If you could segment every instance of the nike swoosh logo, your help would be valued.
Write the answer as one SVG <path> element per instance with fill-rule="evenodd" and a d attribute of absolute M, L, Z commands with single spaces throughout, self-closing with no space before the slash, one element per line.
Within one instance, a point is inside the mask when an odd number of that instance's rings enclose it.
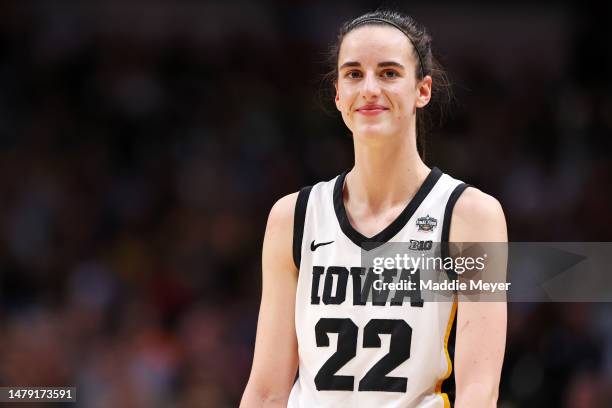
<path fill-rule="evenodd" d="M 330 244 L 334 242 L 335 241 L 324 242 L 316 244 L 314 239 L 311 243 L 310 249 L 314 252 L 317 248 L 321 246 Z"/>

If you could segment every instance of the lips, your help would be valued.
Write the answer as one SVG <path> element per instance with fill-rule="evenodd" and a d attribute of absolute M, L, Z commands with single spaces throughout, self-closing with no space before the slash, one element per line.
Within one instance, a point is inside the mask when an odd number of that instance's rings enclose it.
<path fill-rule="evenodd" d="M 362 107 L 357 109 L 356 111 L 360 113 L 368 116 L 377 115 L 389 109 L 381 105 L 377 105 L 373 104 L 371 105 L 366 105 Z"/>

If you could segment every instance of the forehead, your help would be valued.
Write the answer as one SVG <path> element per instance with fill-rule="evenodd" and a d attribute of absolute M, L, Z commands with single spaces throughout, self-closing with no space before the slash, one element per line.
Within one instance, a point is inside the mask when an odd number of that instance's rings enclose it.
<path fill-rule="evenodd" d="M 411 64 L 412 60 L 412 45 L 408 37 L 396 28 L 383 25 L 366 25 L 355 29 L 348 33 L 344 38 L 341 45 L 338 58 L 338 62 L 339 66 L 348 61 L 357 61 L 363 64 L 370 62 L 376 63 L 382 61 L 395 61 L 403 64 L 406 66 Z"/>

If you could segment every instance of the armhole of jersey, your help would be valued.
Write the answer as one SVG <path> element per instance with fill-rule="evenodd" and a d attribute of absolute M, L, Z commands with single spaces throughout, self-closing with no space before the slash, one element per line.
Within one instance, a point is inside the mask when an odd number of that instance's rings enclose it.
<path fill-rule="evenodd" d="M 452 215 L 454 207 L 458 199 L 465 189 L 471 186 L 465 183 L 461 183 L 454 188 L 446 204 L 441 235 L 441 256 L 443 260 L 450 255 L 449 251 L 450 247 L 449 240 Z M 453 269 L 448 269 L 444 268 L 450 280 L 455 280 L 457 276 Z"/>
<path fill-rule="evenodd" d="M 439 392 L 441 392 L 444 400 L 444 407 L 453 407 L 456 396 L 456 390 L 455 375 L 453 367 L 455 354 L 455 346 L 457 325 L 456 312 L 458 307 L 456 298 L 452 310 L 444 345 L 449 363 L 450 363 L 450 369 L 448 373 L 439 385 Z M 454 207 L 458 199 L 465 189 L 470 186 L 464 182 L 455 187 L 448 200 L 445 209 L 442 229 L 441 246 L 442 254 L 441 252 L 442 259 L 449 255 L 450 225 Z M 445 270 L 450 280 L 458 278 L 454 270 Z"/>
<path fill-rule="evenodd" d="M 295 207 L 293 235 L 293 256 L 294 262 L 299 272 L 301 259 L 302 239 L 303 239 L 304 225 L 308 200 L 312 187 L 311 185 L 303 188 L 299 191 Z"/>

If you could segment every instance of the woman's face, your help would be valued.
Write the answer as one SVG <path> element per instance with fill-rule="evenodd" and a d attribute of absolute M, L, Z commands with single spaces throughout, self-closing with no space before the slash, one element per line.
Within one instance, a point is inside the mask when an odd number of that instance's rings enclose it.
<path fill-rule="evenodd" d="M 431 77 L 426 76 L 424 80 L 418 81 L 415 74 L 418 66 L 410 40 L 400 31 L 390 26 L 369 25 L 354 29 L 345 36 L 339 52 L 335 103 L 352 135 L 362 136 L 404 135 L 415 121 L 416 108 L 425 106 L 429 101 L 431 93 Z"/>

